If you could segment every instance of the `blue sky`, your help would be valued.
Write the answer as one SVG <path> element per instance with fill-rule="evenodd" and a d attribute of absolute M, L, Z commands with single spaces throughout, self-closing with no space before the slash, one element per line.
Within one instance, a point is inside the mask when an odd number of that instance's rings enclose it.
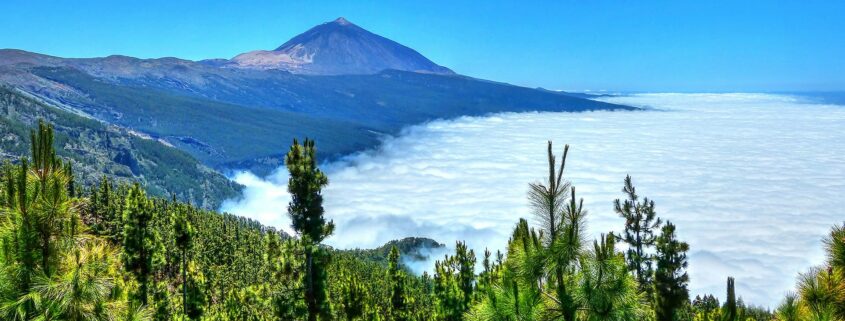
<path fill-rule="evenodd" d="M 362 27 L 416 49 L 434 61 L 465 75 L 528 86 L 572 90 L 652 91 L 845 91 L 845 1 L 648 1 L 602 2 L 597 1 L 511 2 L 444 1 L 334 2 L 300 1 L 144 1 L 143 6 L 137 1 L 31 1 L 5 0 L 0 3 L 0 48 L 13 48 L 66 57 L 85 57 L 121 54 L 147 58 L 169 56 L 191 59 L 230 57 L 249 50 L 274 48 L 293 36 L 317 24 L 343 16 Z"/>

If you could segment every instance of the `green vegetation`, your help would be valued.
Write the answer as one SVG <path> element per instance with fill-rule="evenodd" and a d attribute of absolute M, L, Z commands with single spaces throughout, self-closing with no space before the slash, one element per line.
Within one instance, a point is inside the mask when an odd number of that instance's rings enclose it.
<path fill-rule="evenodd" d="M 203 165 L 186 153 L 155 140 L 140 137 L 124 129 L 102 123 L 58 108 L 50 104 L 28 97 L 15 89 L 0 86 L 0 142 L 1 157 L 6 160 L 15 161 L 29 153 L 30 140 L 29 128 L 36 126 L 40 118 L 50 122 L 55 128 L 54 146 L 58 155 L 73 165 L 74 177 L 82 186 L 89 187 L 97 185 L 105 175 L 114 181 L 124 183 L 139 182 L 151 195 L 164 197 L 174 195 L 180 200 L 208 209 L 217 209 L 222 201 L 239 195 L 240 187 L 222 175 Z"/>
<path fill-rule="evenodd" d="M 306 134 L 323 142 L 332 152 L 332 156 L 350 153 L 377 144 L 377 136 L 362 125 L 336 119 L 323 119 L 300 113 L 222 102 L 189 95 L 182 95 L 167 90 L 131 85 L 120 85 L 108 82 L 71 68 L 44 68 L 35 68 L 35 73 L 48 79 L 68 84 L 87 95 L 75 98 L 83 110 L 102 120 L 149 134 L 162 139 L 187 152 L 209 166 L 216 167 L 229 163 L 244 162 L 271 155 L 278 156 L 288 142 L 299 134 Z M 271 162 L 270 169 L 274 169 L 281 164 Z"/>
<path fill-rule="evenodd" d="M 619 239 L 627 243 L 629 247 L 625 254 L 628 267 L 635 277 L 639 285 L 640 290 L 649 296 L 652 292 L 652 277 L 654 273 L 653 266 L 654 256 L 647 251 L 655 245 L 656 239 L 655 230 L 660 228 L 661 220 L 656 215 L 654 202 L 646 198 L 640 201 L 630 176 L 626 176 L 622 190 L 628 198 L 624 201 L 615 200 L 614 209 L 625 221 L 624 233 Z"/>
<path fill-rule="evenodd" d="M 845 320 L 845 223 L 841 226 L 835 226 L 825 240 L 825 244 L 827 255 L 827 261 L 823 266 L 812 268 L 799 276 L 798 285 L 798 295 L 788 295 L 775 313 L 783 320 Z"/>
<path fill-rule="evenodd" d="M 675 226 L 669 221 L 663 227 L 660 235 L 656 239 L 656 263 L 657 267 L 654 277 L 654 303 L 655 317 L 657 321 L 670 321 L 678 319 L 689 299 L 687 286 L 689 278 L 686 272 L 687 264 L 686 253 L 689 249 L 689 245 L 676 239 Z M 629 184 L 630 179 L 626 179 L 626 188 Z"/>
<path fill-rule="evenodd" d="M 325 247 L 321 246 L 321 242 L 333 233 L 334 225 L 332 221 L 326 222 L 323 216 L 321 189 L 328 184 L 328 179 L 323 172 L 317 168 L 316 151 L 314 141 L 306 139 L 302 146 L 295 139 L 284 161 L 290 174 L 288 189 L 291 195 L 291 200 L 288 209 L 294 231 L 298 234 L 303 245 L 304 261 L 297 269 L 303 271 L 302 291 L 304 300 L 307 306 L 308 320 L 313 321 L 317 320 L 318 316 L 324 318 L 330 315 L 330 309 L 327 298 L 326 267 L 330 257 Z"/>
<path fill-rule="evenodd" d="M 31 135 L 30 157 L 4 166 L 0 172 L 0 319 L 5 320 L 404 320 L 687 320 L 692 321 L 843 320 L 845 313 L 845 226 L 835 226 L 824 243 L 829 257 L 825 265 L 800 275 L 797 294 L 789 295 L 775 312 L 746 305 L 736 292 L 735 280 L 728 277 L 726 303 L 721 306 L 711 294 L 689 300 L 686 254 L 690 247 L 680 240 L 672 223 L 663 224 L 653 243 L 655 268 L 647 278 L 651 296 L 643 290 L 628 257 L 616 248 L 620 238 L 609 233 L 589 243 L 584 236 L 584 223 L 587 212 L 563 174 L 568 147 L 558 165 L 549 142 L 549 181 L 529 185 L 529 200 L 539 224 L 533 228 L 525 218 L 517 222 L 504 254 L 485 251 L 478 270 L 475 253 L 462 242 L 457 242 L 453 253 L 436 262 L 434 274 L 413 275 L 402 265 L 403 257 L 417 246 L 441 246 L 428 239 L 404 239 L 375 250 L 335 250 L 321 243 L 333 230 L 333 223 L 324 219 L 321 190 L 329 181 L 317 166 L 314 141 L 294 142 L 285 160 L 291 174 L 289 188 L 292 198 L 287 211 L 297 235 L 290 236 L 245 218 L 203 210 L 170 198 L 151 197 L 137 184 L 121 184 L 104 178 L 97 187 L 75 187 L 75 171 L 55 153 L 53 128 L 42 123 Z M 623 181 L 631 209 L 639 206 L 629 177 Z M 653 211 L 655 203 L 648 201 L 648 211 Z"/>
<path fill-rule="evenodd" d="M 405 127 L 433 120 L 505 112 L 532 111 L 572 111 L 626 109 L 634 108 L 574 97 L 559 93 L 515 86 L 454 75 L 440 75 L 388 70 L 372 75 L 309 76 L 276 71 L 250 71 L 206 66 L 200 63 L 163 59 L 144 60 L 127 57 L 113 57 L 101 59 L 92 59 L 79 66 L 77 61 L 64 61 L 58 66 L 17 66 L 18 72 L 57 86 L 33 88 L 12 83 L 38 96 L 65 101 L 103 121 L 133 129 L 167 141 L 213 168 L 248 169 L 261 174 L 279 168 L 289 141 L 297 137 L 307 136 L 321 143 L 319 156 L 323 159 L 338 157 L 377 146 L 382 136 L 398 134 Z M 114 64 L 120 63 L 120 72 L 113 72 Z"/>
<path fill-rule="evenodd" d="M 440 319 L 452 321 L 459 320 L 463 320 L 463 315 L 470 307 L 473 302 L 474 297 L 475 279 L 474 268 L 476 259 L 473 251 L 468 249 L 466 245 L 461 242 L 457 242 L 454 256 L 446 256 L 443 261 L 438 261 L 435 265 L 434 286 L 435 302 L 437 303 L 436 311 Z"/>

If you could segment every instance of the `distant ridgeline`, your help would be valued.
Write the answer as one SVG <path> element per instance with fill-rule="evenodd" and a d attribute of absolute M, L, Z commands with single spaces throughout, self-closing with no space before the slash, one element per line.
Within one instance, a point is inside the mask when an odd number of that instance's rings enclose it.
<path fill-rule="evenodd" d="M 845 315 L 845 225 L 835 225 L 824 240 L 827 262 L 800 275 L 796 294 L 789 294 L 775 311 L 744 303 L 732 277 L 727 278 L 725 300 L 721 303 L 711 294 L 691 296 L 688 289 L 687 243 L 683 242 L 671 222 L 663 222 L 656 216 L 655 203 L 637 193 L 630 177 L 624 178 L 623 197 L 613 206 L 626 227 L 621 235 L 608 234 L 590 242 L 585 239 L 585 210 L 570 183 L 564 178 L 548 143 L 549 181 L 529 184 L 529 200 L 536 224 L 520 218 L 504 251 L 494 254 L 487 249 L 478 263 L 475 252 L 459 241 L 453 251 L 436 262 L 433 273 L 413 274 L 402 264 L 404 257 L 443 245 L 426 238 L 406 238 L 373 250 L 335 250 L 321 243 L 334 232 L 334 223 L 324 217 L 321 191 L 329 182 L 317 165 L 314 141 L 294 142 L 284 160 L 290 174 L 288 189 L 293 198 L 286 213 L 296 234 L 290 236 L 246 218 L 203 210 L 172 199 L 148 196 L 139 184 L 116 184 L 108 180 L 90 188 L 80 188 L 69 162 L 56 155 L 52 147 L 59 138 L 47 124 L 40 123 L 31 140 L 30 156 L 15 164 L 5 163 L 0 170 L 0 320 L 213 320 L 218 321 L 329 320 L 478 321 L 494 320 L 743 321 L 769 321 L 842 320 Z M 627 244 L 624 253 L 616 247 L 619 242 Z"/>
<path fill-rule="evenodd" d="M 218 208 L 222 199 L 239 196 L 240 186 L 230 181 L 221 174 L 201 164 L 188 154 L 159 141 L 137 134 L 127 129 L 111 125 L 64 110 L 12 88 L 0 86 L 0 152 L 5 160 L 15 162 L 30 153 L 30 128 L 36 125 L 40 118 L 54 124 L 56 130 L 55 143 L 58 155 L 68 160 L 72 164 L 76 180 L 85 186 L 92 186 L 105 176 L 117 182 L 139 182 L 152 195 L 169 197 L 172 193 L 178 199 L 206 208 Z"/>
<path fill-rule="evenodd" d="M 402 128 L 432 120 L 468 116 L 479 116 L 498 112 L 607 110 L 632 108 L 572 96 L 566 93 L 527 88 L 460 75 L 431 61 L 412 49 L 368 31 L 344 19 L 338 19 L 315 27 L 291 39 L 275 50 L 255 50 L 227 59 L 193 61 L 175 58 L 143 59 L 116 55 L 100 58 L 63 58 L 12 49 L 0 49 L 0 84 L 72 113 L 85 116 L 152 138 L 180 149 L 210 168 L 217 170 L 246 169 L 265 175 L 280 165 L 281 154 L 294 137 L 309 137 L 321 142 L 319 157 L 328 160 L 377 146 L 385 135 L 399 134 Z M 206 168 L 181 171 L 185 166 L 172 168 L 167 162 L 156 163 L 159 173 L 179 169 L 184 175 L 172 180 L 197 186 L 195 190 L 173 189 L 148 183 L 159 179 L 141 172 L 153 170 L 152 165 L 139 169 L 132 163 L 144 164 L 136 153 L 118 157 L 116 162 L 135 170 L 130 176 L 140 179 L 157 195 L 167 192 L 187 193 L 181 196 L 211 208 L 230 195 L 231 186 L 198 187 L 212 181 L 209 175 L 191 175 Z M 56 127 L 62 131 L 69 127 L 57 122 Z M 186 159 L 180 163 L 187 166 L 191 161 Z"/>

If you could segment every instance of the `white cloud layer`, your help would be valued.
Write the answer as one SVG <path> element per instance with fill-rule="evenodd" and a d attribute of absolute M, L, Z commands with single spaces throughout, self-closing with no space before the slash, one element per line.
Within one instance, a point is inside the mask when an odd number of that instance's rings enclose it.
<path fill-rule="evenodd" d="M 612 202 L 621 196 L 622 179 L 630 173 L 640 194 L 656 200 L 658 215 L 677 224 L 679 237 L 690 243 L 691 295 L 711 293 L 723 298 L 726 276 L 736 276 L 738 292 L 748 302 L 774 307 L 786 291 L 791 290 L 797 273 L 823 261 L 821 239 L 832 225 L 845 220 L 839 203 L 845 189 L 845 107 L 807 104 L 788 96 L 753 94 L 648 94 L 604 99 L 611 102 L 657 108 L 661 111 L 501 114 L 488 117 L 468 117 L 407 128 L 402 135 L 386 140 L 380 148 L 323 166 L 331 181 L 324 194 L 327 213 L 338 226 L 328 243 L 341 248 L 372 248 L 392 239 L 410 236 L 426 236 L 451 245 L 457 240 L 464 240 L 479 253 L 485 248 L 503 249 L 517 219 L 529 216 L 526 197 L 528 183 L 542 179 L 546 169 L 545 142 L 553 139 L 558 154 L 565 143 L 571 145 L 565 176 L 571 180 L 588 210 L 588 229 L 594 235 L 622 229 L 623 221 L 613 213 Z M 233 178 L 247 187 L 243 199 L 226 202 L 222 210 L 287 229 L 286 174 L 283 170 L 265 179 L 243 172 Z"/>

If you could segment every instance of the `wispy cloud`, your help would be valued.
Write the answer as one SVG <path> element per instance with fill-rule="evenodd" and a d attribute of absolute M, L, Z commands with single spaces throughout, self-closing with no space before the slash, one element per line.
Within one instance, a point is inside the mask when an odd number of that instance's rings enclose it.
<path fill-rule="evenodd" d="M 659 216 L 677 223 L 679 236 L 690 243 L 691 291 L 695 294 L 712 293 L 723 297 L 725 277 L 735 275 L 739 294 L 750 302 L 772 306 L 792 287 L 795 274 L 823 260 L 820 240 L 831 225 L 843 220 L 837 201 L 845 192 L 845 107 L 810 105 L 787 96 L 752 94 L 649 94 L 605 99 L 612 102 L 654 107 L 661 111 L 631 112 L 547 113 L 509 114 L 435 122 L 407 129 L 402 135 L 386 140 L 379 149 L 358 154 L 324 166 L 331 180 L 325 193 L 327 214 L 339 227 L 328 243 L 340 247 L 374 247 L 392 239 L 410 236 L 426 236 L 451 245 L 456 240 L 465 240 L 480 253 L 484 248 L 503 249 L 517 219 L 529 216 L 526 199 L 527 183 L 543 179 L 545 165 L 545 140 L 553 140 L 559 153 L 565 143 L 572 146 L 565 176 L 572 181 L 589 212 L 588 227 L 593 236 L 622 228 L 623 223 L 612 211 L 612 201 L 620 196 L 623 177 L 631 173 L 640 194 L 655 199 Z M 234 179 L 247 187 L 242 199 L 225 202 L 223 210 L 281 227 L 290 225 L 285 213 L 288 197 L 285 192 L 286 174 L 282 171 L 263 180 L 245 172 Z"/>

